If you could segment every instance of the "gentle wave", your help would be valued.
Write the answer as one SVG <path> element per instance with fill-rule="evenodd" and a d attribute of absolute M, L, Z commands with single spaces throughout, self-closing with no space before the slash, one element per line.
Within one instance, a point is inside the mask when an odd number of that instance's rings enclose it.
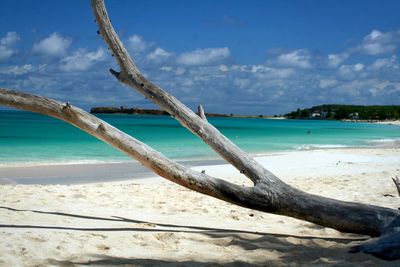
<path fill-rule="evenodd" d="M 346 145 L 332 144 L 308 144 L 306 145 L 300 145 L 295 147 L 296 150 L 308 150 L 325 149 L 343 148 L 351 147 Z"/>
<path fill-rule="evenodd" d="M 387 139 L 382 139 L 370 140 L 366 141 L 366 145 L 367 144 L 371 146 L 388 147 L 400 147 L 400 138 L 385 138 Z"/>

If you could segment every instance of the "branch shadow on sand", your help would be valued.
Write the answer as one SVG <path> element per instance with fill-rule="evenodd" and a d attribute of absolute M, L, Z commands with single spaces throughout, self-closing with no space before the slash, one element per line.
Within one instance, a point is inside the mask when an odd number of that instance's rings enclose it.
<path fill-rule="evenodd" d="M 23 209 L 17 209 L 0 205 L 0 209 L 3 209 L 15 212 L 30 212 L 41 214 L 68 217 L 89 220 L 96 220 L 118 222 L 133 224 L 140 224 L 140 227 L 76 227 L 44 225 L 30 225 L 0 224 L 0 228 L 44 229 L 53 230 L 82 231 L 95 232 L 99 231 L 106 232 L 120 231 L 158 233 L 193 233 L 207 236 L 208 238 L 197 241 L 199 242 L 216 243 L 223 238 L 228 238 L 230 241 L 222 245 L 226 247 L 233 246 L 239 246 L 243 251 L 263 250 L 267 253 L 272 251 L 276 252 L 280 255 L 278 260 L 274 259 L 270 259 L 266 262 L 257 263 L 257 265 L 280 266 L 282 262 L 293 262 L 302 264 L 311 263 L 313 265 L 324 264 L 320 259 L 330 259 L 334 262 L 324 262 L 328 265 L 339 262 L 332 259 L 332 255 L 340 255 L 340 259 L 367 260 L 378 260 L 368 255 L 358 254 L 348 254 L 348 248 L 356 242 L 364 241 L 368 237 L 357 236 L 346 238 L 340 238 L 292 235 L 250 231 L 235 229 L 229 229 L 188 225 L 168 224 L 138 220 L 115 216 L 103 217 L 69 213 Z M 233 261 L 228 264 L 215 262 L 185 261 L 180 262 L 170 261 L 163 259 L 145 259 L 116 257 L 106 252 L 103 254 L 96 254 L 84 255 L 88 260 L 80 262 L 65 260 L 49 259 L 47 263 L 62 266 L 89 265 L 100 266 L 114 265 L 141 266 L 222 266 L 226 265 L 233 266 L 252 266 L 252 264 L 240 261 Z M 324 242 L 340 244 L 339 246 L 321 245 Z M 310 262 L 310 257 L 315 260 Z M 302 260 L 307 257 L 307 262 Z M 296 239 L 295 243 L 292 239 Z"/>
<path fill-rule="evenodd" d="M 250 231 L 235 229 L 217 228 L 188 225 L 183 225 L 159 223 L 145 221 L 126 218 L 118 216 L 104 217 L 93 216 L 69 213 L 46 211 L 23 209 L 17 209 L 9 207 L 0 206 L 0 209 L 4 209 L 17 212 L 30 212 L 42 214 L 62 216 L 77 218 L 82 219 L 121 222 L 152 225 L 157 227 L 172 228 L 174 229 L 137 228 L 133 227 L 123 228 L 125 227 L 98 228 L 72 227 L 54 226 L 32 225 L 14 225 L 0 224 L 0 228 L 14 228 L 53 229 L 67 230 L 86 231 L 136 231 L 159 232 L 208 233 L 221 233 L 227 234 L 231 233 L 244 234 L 266 235 L 278 237 L 292 237 L 304 239 L 322 239 L 327 241 L 340 242 L 363 241 L 369 238 L 361 237 L 357 236 L 349 238 L 337 238 L 325 237 L 305 236 L 289 235 L 273 233 Z"/>

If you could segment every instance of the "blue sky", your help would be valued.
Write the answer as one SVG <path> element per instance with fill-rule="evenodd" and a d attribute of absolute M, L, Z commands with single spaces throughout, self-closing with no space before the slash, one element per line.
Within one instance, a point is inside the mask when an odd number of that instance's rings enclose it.
<path fill-rule="evenodd" d="M 400 70 L 399 57 L 400 35 L 400 1 L 316 1 L 258 1 L 254 0 L 240 1 L 211 0 L 195 1 L 149 0 L 143 1 L 111 0 L 106 2 L 114 26 L 139 67 L 151 80 L 176 96 L 191 108 L 195 108 L 200 102 L 208 112 L 216 112 L 250 114 L 282 114 L 298 108 L 327 103 L 356 104 L 400 104 Z M 134 91 L 119 84 L 108 72 L 109 67 L 117 68 L 104 43 L 96 33 L 97 28 L 88 1 L 77 0 L 63 1 L 34 1 L 2 0 L 0 12 L 0 86 L 46 96 L 87 108 L 103 105 L 149 107 L 155 107 Z"/>

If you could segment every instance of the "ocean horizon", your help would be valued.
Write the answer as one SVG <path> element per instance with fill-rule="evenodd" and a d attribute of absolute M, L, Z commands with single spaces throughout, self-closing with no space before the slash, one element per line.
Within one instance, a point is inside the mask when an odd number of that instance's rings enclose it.
<path fill-rule="evenodd" d="M 324 148 L 389 146 L 400 145 L 400 132 L 398 126 L 378 124 L 320 120 L 285 120 L 246 118 L 229 118 L 213 117 L 208 120 L 213 125 L 243 150 L 255 156 L 275 152 Z M 122 163 L 132 161 L 130 157 L 74 127 L 62 121 L 35 113 L 10 110 L 1 110 L 0 115 L 0 166 L 66 165 L 71 164 L 102 163 Z M 115 114 L 97 114 L 98 117 L 175 160 L 200 160 L 217 159 L 220 157 L 198 138 L 184 128 L 176 121 L 168 116 Z"/>

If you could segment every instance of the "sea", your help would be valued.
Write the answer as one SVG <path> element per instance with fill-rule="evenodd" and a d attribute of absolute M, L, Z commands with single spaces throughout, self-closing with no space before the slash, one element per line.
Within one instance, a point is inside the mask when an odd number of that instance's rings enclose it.
<path fill-rule="evenodd" d="M 208 121 L 243 150 L 255 156 L 275 152 L 324 148 L 391 146 L 400 146 L 400 126 L 378 124 L 320 120 L 290 120 L 251 118 L 234 118 L 212 117 Z M 133 160 L 121 152 L 74 127 L 59 120 L 38 114 L 12 110 L 1 110 L 0 115 L 0 166 L 19 166 L 60 165 L 94 163 L 123 163 Z M 168 116 L 113 114 L 101 114 L 97 116 L 169 157 L 178 161 L 193 160 L 217 159 L 220 157 L 200 140 L 172 118 Z"/>

